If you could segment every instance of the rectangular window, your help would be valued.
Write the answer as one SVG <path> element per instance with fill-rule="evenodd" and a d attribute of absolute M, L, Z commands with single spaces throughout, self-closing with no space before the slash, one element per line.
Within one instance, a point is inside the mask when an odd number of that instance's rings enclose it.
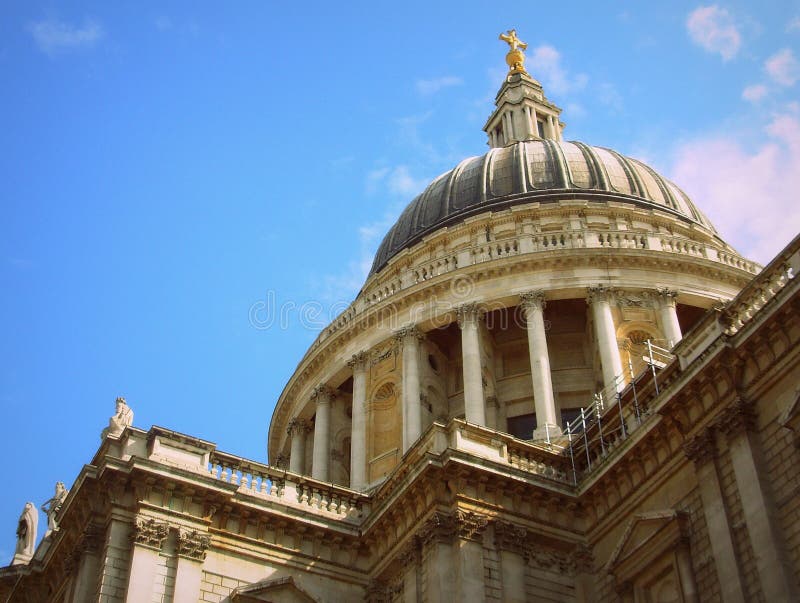
<path fill-rule="evenodd" d="M 540 138 L 545 138 L 544 127 L 544 122 L 540 120 L 537 120 L 537 122 L 538 134 Z"/>
<path fill-rule="evenodd" d="M 507 418 L 507 425 L 508 433 L 519 439 L 526 440 L 531 440 L 533 437 L 533 432 L 537 425 L 535 413 L 531 413 Z"/>

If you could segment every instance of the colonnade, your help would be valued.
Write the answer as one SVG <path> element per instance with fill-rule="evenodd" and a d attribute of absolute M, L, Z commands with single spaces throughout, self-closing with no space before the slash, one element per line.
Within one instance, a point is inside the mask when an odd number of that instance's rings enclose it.
<path fill-rule="evenodd" d="M 533 433 L 534 440 L 561 435 L 554 397 L 544 314 L 546 299 L 544 291 L 533 291 L 520 294 L 520 304 L 525 318 L 537 428 Z M 486 398 L 483 386 L 480 327 L 482 318 L 481 306 L 473 303 L 458 307 L 456 314 L 461 333 L 465 421 L 486 427 Z M 425 337 L 415 324 L 399 329 L 394 335 L 402 357 L 401 395 L 402 403 L 402 453 L 408 450 L 422 434 L 420 343 Z M 347 362 L 353 372 L 353 382 L 350 469 L 350 487 L 359 491 L 367 486 L 367 382 L 368 354 L 360 351 Z M 614 292 L 603 287 L 589 288 L 587 299 L 592 317 L 605 388 L 621 387 L 622 366 L 611 304 Z M 335 391 L 322 383 L 313 390 L 311 397 L 315 404 L 316 416 L 313 425 L 313 450 L 311 474 L 314 479 L 329 481 L 331 449 L 331 407 Z M 659 289 L 654 306 L 663 332 L 671 347 L 682 337 L 676 310 L 675 292 Z M 305 463 L 306 435 L 311 429 L 307 421 L 295 417 L 288 423 L 287 432 L 291 439 L 289 471 L 303 473 Z"/>

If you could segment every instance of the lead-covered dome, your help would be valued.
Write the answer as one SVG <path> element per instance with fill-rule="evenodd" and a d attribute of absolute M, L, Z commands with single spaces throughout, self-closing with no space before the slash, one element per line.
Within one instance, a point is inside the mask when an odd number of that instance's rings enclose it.
<path fill-rule="evenodd" d="M 492 149 L 482 156 L 467 158 L 454 168 L 438 177 L 408 205 L 381 243 L 372 267 L 371 274 L 378 272 L 398 253 L 420 241 L 424 236 L 442 227 L 459 222 L 474 214 L 532 202 L 549 203 L 573 198 L 594 201 L 622 201 L 669 212 L 691 222 L 698 223 L 713 231 L 713 227 L 682 190 L 646 164 L 606 148 L 590 146 L 580 142 L 566 142 L 558 140 L 537 139 L 513 142 L 506 146 Z"/>

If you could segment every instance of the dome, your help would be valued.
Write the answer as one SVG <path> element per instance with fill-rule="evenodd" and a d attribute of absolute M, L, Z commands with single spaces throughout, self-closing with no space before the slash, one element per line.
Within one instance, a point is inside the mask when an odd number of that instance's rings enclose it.
<path fill-rule="evenodd" d="M 661 210 L 714 231 L 713 226 L 680 188 L 640 161 L 622 155 L 610 149 L 591 146 L 580 142 L 539 139 L 514 142 L 506 146 L 492 149 L 484 155 L 465 159 L 456 167 L 438 177 L 406 207 L 379 247 L 370 274 L 377 273 L 399 252 L 414 245 L 426 235 L 444 226 L 455 224 L 475 214 L 533 202 L 548 203 L 574 198 L 596 201 L 620 201 Z"/>

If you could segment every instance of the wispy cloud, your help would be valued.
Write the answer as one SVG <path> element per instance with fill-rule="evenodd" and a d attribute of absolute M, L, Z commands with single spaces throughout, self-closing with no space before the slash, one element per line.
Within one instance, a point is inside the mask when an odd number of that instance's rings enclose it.
<path fill-rule="evenodd" d="M 428 79 L 421 79 L 416 81 L 415 84 L 417 91 L 421 94 L 426 96 L 434 94 L 446 88 L 462 85 L 463 83 L 463 79 L 457 76 L 448 75 L 436 78 Z"/>
<path fill-rule="evenodd" d="M 734 57 L 739 51 L 741 44 L 741 35 L 729 12 L 717 5 L 701 6 L 690 13 L 686 23 L 691 40 L 709 52 L 718 53 L 726 61 Z"/>
<path fill-rule="evenodd" d="M 374 194 L 380 190 L 384 190 L 392 195 L 398 195 L 409 200 L 414 195 L 422 190 L 429 181 L 427 178 L 416 178 L 412 176 L 408 166 L 404 165 L 398 165 L 393 167 L 383 167 L 374 169 L 367 173 L 366 180 L 366 189 L 368 194 Z"/>
<path fill-rule="evenodd" d="M 768 90 L 766 86 L 762 84 L 756 84 L 745 87 L 742 92 L 742 98 L 747 101 L 753 103 L 757 103 L 764 99 L 768 95 Z"/>
<path fill-rule="evenodd" d="M 80 26 L 53 19 L 29 23 L 28 29 L 38 48 L 47 55 L 54 56 L 62 52 L 84 48 L 91 48 L 103 38 L 105 34 L 103 26 L 98 20 L 88 19 Z"/>
<path fill-rule="evenodd" d="M 800 77 L 800 66 L 791 49 L 785 48 L 767 59 L 765 63 L 765 70 L 774 81 L 782 86 L 788 87 L 794 85 Z"/>
<path fill-rule="evenodd" d="M 796 16 L 789 21 L 786 27 L 786 32 L 793 32 L 800 31 L 800 16 Z"/>
<path fill-rule="evenodd" d="M 800 231 L 800 214 L 794 193 L 800 185 L 800 118 L 790 108 L 775 116 L 764 128 L 764 143 L 755 147 L 726 135 L 695 139 L 677 148 L 670 174 L 695 200 L 719 229 L 721 236 L 747 256 L 763 263 L 769 260 Z"/>
<path fill-rule="evenodd" d="M 571 75 L 561 62 L 561 55 L 556 48 L 550 45 L 539 45 L 528 57 L 528 70 L 535 78 L 539 79 L 547 90 L 557 94 L 565 94 L 584 89 L 588 81 L 588 76 L 582 73 Z"/>

